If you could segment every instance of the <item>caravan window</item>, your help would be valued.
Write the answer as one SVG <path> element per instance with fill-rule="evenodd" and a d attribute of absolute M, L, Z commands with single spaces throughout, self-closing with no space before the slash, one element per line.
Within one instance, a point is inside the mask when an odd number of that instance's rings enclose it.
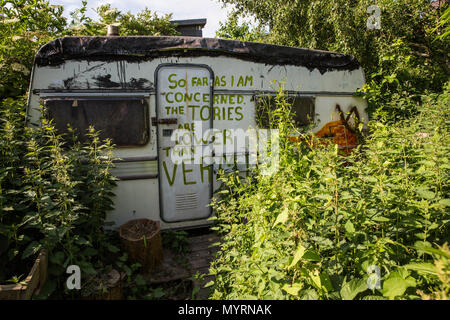
<path fill-rule="evenodd" d="M 71 98 L 64 98 L 60 99 L 49 99 L 45 100 L 46 115 L 49 119 L 53 119 L 57 132 L 61 134 L 68 133 L 68 124 L 76 131 L 79 141 L 85 141 L 87 129 L 92 125 L 96 131 L 100 131 L 100 137 L 102 140 L 108 138 L 112 139 L 112 142 L 118 146 L 141 146 L 147 144 L 149 138 L 148 119 L 148 105 L 146 100 L 138 98 L 132 99 L 128 98 L 94 99 L 85 98 L 81 99 Z"/>
<path fill-rule="evenodd" d="M 315 109 L 315 101 L 314 97 L 294 97 L 290 96 L 285 100 L 291 105 L 291 109 L 295 123 L 297 127 L 302 127 L 306 126 L 310 124 L 314 121 Z M 256 112 L 257 122 L 261 128 L 270 128 L 274 126 L 270 123 L 272 120 L 270 116 L 269 117 L 270 112 L 276 109 L 275 97 L 271 96 L 258 96 L 255 98 L 256 104 Z"/>

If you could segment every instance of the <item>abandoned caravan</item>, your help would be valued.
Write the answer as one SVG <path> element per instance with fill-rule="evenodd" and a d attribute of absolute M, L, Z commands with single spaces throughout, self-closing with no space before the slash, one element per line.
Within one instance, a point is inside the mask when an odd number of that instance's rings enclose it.
<path fill-rule="evenodd" d="M 212 212 L 208 204 L 217 186 L 216 175 L 219 169 L 232 165 L 228 160 L 196 163 L 174 160 L 174 152 L 179 141 L 174 136 L 178 131 L 195 136 L 199 133 L 200 139 L 191 138 L 188 143 L 196 146 L 190 150 L 211 150 L 211 143 L 228 144 L 227 151 L 213 153 L 212 157 L 248 156 L 249 143 L 239 150 L 228 146 L 233 144 L 233 132 L 246 132 L 251 128 L 265 129 L 268 125 L 261 105 L 272 105 L 278 88 L 274 83 L 283 83 L 283 89 L 292 104 L 292 112 L 298 126 L 305 126 L 312 121 L 318 125 L 312 130 L 321 136 L 334 136 L 342 148 L 350 148 L 356 143 L 351 128 L 352 114 L 363 122 L 367 121 L 366 104 L 363 99 L 355 96 L 355 92 L 364 85 L 364 73 L 357 60 L 349 55 L 329 52 L 231 40 L 191 37 L 66 37 L 57 39 L 43 46 L 36 55 L 33 69 L 27 118 L 30 126 L 39 126 L 42 113 L 41 104 L 45 106 L 45 116 L 53 119 L 57 132 L 66 133 L 68 124 L 79 132 L 85 132 L 91 124 L 99 131 L 101 138 L 112 138 L 115 156 L 119 158 L 112 173 L 119 179 L 115 192 L 115 208 L 107 218 L 118 226 L 131 219 L 146 218 L 161 222 L 162 229 L 175 228 L 189 228 L 207 225 Z M 214 139 L 205 138 L 204 132 L 213 132 Z M 248 163 L 238 168 L 245 171 L 249 167 Z"/>

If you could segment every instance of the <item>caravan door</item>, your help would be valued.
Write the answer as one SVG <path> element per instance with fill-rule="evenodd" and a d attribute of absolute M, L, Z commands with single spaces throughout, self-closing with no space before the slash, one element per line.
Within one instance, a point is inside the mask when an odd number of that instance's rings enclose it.
<path fill-rule="evenodd" d="M 158 67 L 156 71 L 156 102 L 158 145 L 158 154 L 161 219 L 166 222 L 174 222 L 189 221 L 207 218 L 211 215 L 212 209 L 208 206 L 212 195 L 212 167 L 202 162 L 202 154 L 207 152 L 208 146 L 211 142 L 205 134 L 212 126 L 212 100 L 213 73 L 209 67 L 202 65 L 178 64 L 165 64 Z"/>

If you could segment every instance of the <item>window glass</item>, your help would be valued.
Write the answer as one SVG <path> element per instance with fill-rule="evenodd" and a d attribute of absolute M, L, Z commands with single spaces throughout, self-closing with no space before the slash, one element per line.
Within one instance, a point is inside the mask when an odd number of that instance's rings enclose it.
<path fill-rule="evenodd" d="M 54 125 L 58 133 L 68 133 L 68 124 L 76 131 L 79 141 L 87 140 L 85 134 L 90 125 L 94 127 L 96 131 L 100 131 L 100 139 L 110 138 L 115 145 L 120 146 L 141 146 L 147 144 L 149 137 L 148 122 L 148 106 L 146 100 L 138 98 L 134 99 L 115 98 L 113 99 L 49 99 L 45 100 L 46 116 L 54 121 Z"/>
<path fill-rule="evenodd" d="M 287 97 L 287 102 L 291 105 L 291 109 L 293 117 L 297 127 L 302 127 L 306 126 L 310 124 L 314 121 L 315 109 L 315 101 L 314 97 Z M 256 112 L 257 122 L 261 128 L 267 128 L 274 127 L 270 124 L 273 120 L 269 115 L 272 113 L 270 112 L 276 109 L 275 98 L 271 96 L 259 96 L 255 98 L 256 102 Z"/>

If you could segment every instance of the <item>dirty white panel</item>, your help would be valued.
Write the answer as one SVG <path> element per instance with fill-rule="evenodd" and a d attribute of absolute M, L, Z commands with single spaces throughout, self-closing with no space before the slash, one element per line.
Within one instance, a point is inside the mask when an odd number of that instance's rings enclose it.
<path fill-rule="evenodd" d="M 204 64 L 210 66 L 214 73 L 214 87 L 217 97 L 213 95 L 213 128 L 223 132 L 227 130 L 239 128 L 245 130 L 256 126 L 253 94 L 258 91 L 274 91 L 278 88 L 276 82 L 285 82 L 284 89 L 303 93 L 309 93 L 316 97 L 315 111 L 320 122 L 315 130 L 319 130 L 325 123 L 336 120 L 335 105 L 339 104 L 344 112 L 356 104 L 362 118 L 367 122 L 367 115 L 364 110 L 366 104 L 364 100 L 344 95 L 353 93 L 364 84 L 364 74 L 362 69 L 350 71 L 330 71 L 322 74 L 316 69 L 309 71 L 306 67 L 270 65 L 240 60 L 230 57 L 164 57 L 145 62 L 66 61 L 59 66 L 35 67 L 31 89 L 30 104 L 28 113 L 33 123 L 39 123 L 39 96 L 32 91 L 38 89 L 77 93 L 88 92 L 145 92 L 149 101 L 149 118 L 150 138 L 148 144 L 142 147 L 124 148 L 116 148 L 115 155 L 119 157 L 160 157 L 159 161 L 164 161 L 164 153 L 157 151 L 157 136 L 163 137 L 163 130 L 177 129 L 176 125 L 161 125 L 158 132 L 151 119 L 156 117 L 155 84 L 155 70 L 161 63 L 179 63 Z M 148 179 L 119 181 L 116 191 L 115 209 L 107 216 L 115 221 L 117 226 L 130 219 L 144 217 L 160 221 L 160 205 L 172 208 L 163 213 L 169 222 L 161 221 L 162 228 L 175 228 L 201 225 L 207 223 L 203 218 L 209 215 L 209 209 L 201 210 L 188 209 L 196 204 L 202 208 L 209 198 L 208 169 L 186 165 L 184 169 L 178 165 L 176 176 L 173 176 L 173 168 L 166 167 L 169 177 L 183 182 L 179 189 L 161 186 L 166 192 L 160 196 L 158 179 Z M 138 175 L 159 174 L 160 180 L 167 176 L 163 166 L 155 167 L 156 161 L 121 163 L 114 173 L 124 175 Z M 193 111 L 198 117 L 200 109 L 185 109 L 193 112 L 185 114 L 185 118 L 177 116 L 179 123 L 189 124 L 196 120 L 200 120 L 203 131 L 208 128 L 209 122 L 205 120 L 207 109 L 201 104 L 204 114 L 196 119 Z M 182 70 L 191 84 L 193 76 L 210 77 L 206 69 L 178 69 L 177 74 Z M 206 87 L 200 86 L 192 89 L 196 92 L 207 93 Z M 214 178 L 214 188 L 219 187 Z M 173 85 L 167 81 L 166 85 Z"/>
<path fill-rule="evenodd" d="M 158 179 L 143 179 L 141 180 L 137 180 L 119 181 L 117 186 L 114 190 L 115 195 L 114 202 L 115 209 L 107 214 L 106 221 L 113 221 L 116 228 L 128 221 L 134 219 L 145 218 L 159 221 L 159 204 Z"/>
<path fill-rule="evenodd" d="M 275 90 L 279 87 L 274 82 L 284 82 L 285 90 L 316 92 L 322 91 L 327 92 L 354 92 L 364 84 L 364 74 L 361 68 L 353 71 L 339 70 L 329 71 L 322 74 L 318 69 L 310 70 L 301 66 L 293 66 L 267 65 L 259 63 L 239 60 L 229 57 L 180 57 L 176 58 L 161 58 L 146 62 L 132 62 L 68 61 L 57 67 L 52 66 L 38 67 L 34 81 L 34 88 L 40 89 L 75 90 L 93 90 L 98 89 L 121 90 L 125 89 L 138 90 L 154 90 L 154 81 L 153 72 L 160 63 L 189 63 L 210 65 L 214 72 L 214 84 L 216 90 Z"/>
<path fill-rule="evenodd" d="M 351 71 L 341 70 L 329 71 L 322 74 L 319 70 L 315 69 L 311 70 L 301 66 L 277 65 L 268 65 L 252 62 L 239 60 L 228 57 L 196 57 L 189 60 L 193 63 L 202 63 L 210 65 L 213 68 L 215 77 L 215 90 L 267 90 L 271 91 L 279 89 L 277 83 L 284 82 L 284 89 L 288 90 L 308 92 L 354 92 L 364 84 L 364 74 L 362 68 Z M 229 67 L 233 64 L 233 68 Z"/>

